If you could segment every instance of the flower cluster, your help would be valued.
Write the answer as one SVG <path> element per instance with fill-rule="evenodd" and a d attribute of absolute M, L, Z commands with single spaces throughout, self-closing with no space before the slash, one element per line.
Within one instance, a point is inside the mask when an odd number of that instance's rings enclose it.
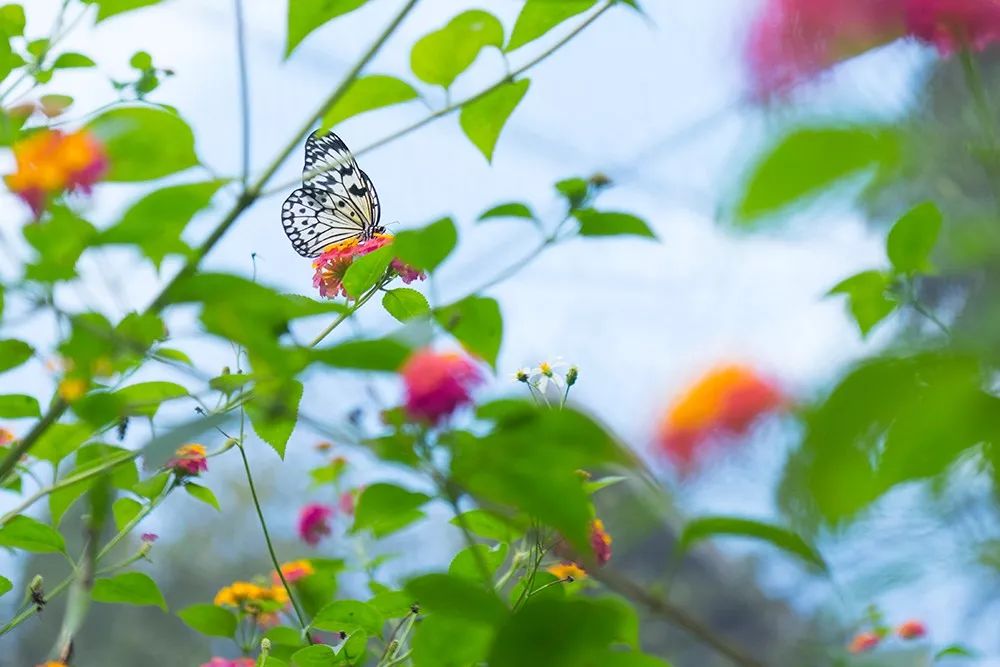
<path fill-rule="evenodd" d="M 245 657 L 230 659 L 218 657 L 214 657 L 207 663 L 203 663 L 200 667 L 253 667 L 257 663 L 254 659 Z"/>
<path fill-rule="evenodd" d="M 710 371 L 686 391 L 670 408 L 660 426 L 658 440 L 659 447 L 683 473 L 689 471 L 706 445 L 718 438 L 744 435 L 758 418 L 781 408 L 785 403 L 784 396 L 772 382 L 763 378 L 750 368 L 738 365 L 727 365 Z"/>
<path fill-rule="evenodd" d="M 216 606 L 236 608 L 243 612 L 255 615 L 274 612 L 284 607 L 289 601 L 288 592 L 280 585 L 264 586 L 244 581 L 236 581 L 218 591 L 213 602 Z"/>
<path fill-rule="evenodd" d="M 542 361 L 535 368 L 521 368 L 514 373 L 514 380 L 526 384 L 534 399 L 549 406 L 556 401 L 562 406 L 568 397 L 569 389 L 577 382 L 579 375 L 579 370 L 577 366 L 568 364 L 558 359 L 554 362 Z"/>
<path fill-rule="evenodd" d="M 288 583 L 292 584 L 296 583 L 302 579 L 315 573 L 313 566 L 308 560 L 299 560 L 282 564 L 280 568 L 281 574 Z M 275 586 L 282 586 L 281 578 L 276 571 L 272 575 L 272 580 Z"/>
<path fill-rule="evenodd" d="M 839 62 L 907 35 L 933 45 L 944 55 L 966 46 L 980 51 L 1000 38 L 1000 3 L 995 0 L 767 0 L 762 11 L 755 20 L 749 34 L 746 56 L 758 94 L 763 95 L 781 91 L 826 69 Z"/>
<path fill-rule="evenodd" d="M 322 297 L 331 299 L 341 295 L 350 298 L 342 283 L 345 274 L 355 259 L 391 244 L 392 236 L 387 234 L 376 234 L 373 238 L 363 241 L 353 238 L 327 246 L 322 254 L 313 261 L 314 274 L 313 283 Z M 425 277 L 423 273 L 407 265 L 395 258 L 390 265 L 391 271 L 407 284 Z"/>
<path fill-rule="evenodd" d="M 564 562 L 548 567 L 547 571 L 561 580 L 571 581 L 569 582 L 580 580 L 586 577 L 586 571 L 574 562 Z"/>
<path fill-rule="evenodd" d="M 174 457 L 167 462 L 167 467 L 173 469 L 176 474 L 186 476 L 196 476 L 203 472 L 207 471 L 208 467 L 205 447 L 199 444 L 192 443 L 181 446 L 175 453 Z"/>
<path fill-rule="evenodd" d="M 598 565 L 605 565 L 611 558 L 611 550 L 612 538 L 606 531 L 603 522 L 599 519 L 594 519 L 591 524 L 590 529 L 590 542 Z"/>
<path fill-rule="evenodd" d="M 332 532 L 330 521 L 334 514 L 334 508 L 318 503 L 312 503 L 303 507 L 300 511 L 298 523 L 298 532 L 301 539 L 311 546 L 316 546 L 323 538 Z"/>
<path fill-rule="evenodd" d="M 13 433 L 13 432 L 5 428 L 0 427 L 0 447 L 6 446 L 14 442 L 16 438 Z"/>
<path fill-rule="evenodd" d="M 459 408 L 472 402 L 471 391 L 483 382 L 483 376 L 474 363 L 465 356 L 455 353 L 440 353 L 427 349 L 415 352 L 406 362 L 400 371 L 405 385 L 405 410 L 409 419 L 436 425 Z"/>
<path fill-rule="evenodd" d="M 876 648 L 889 633 L 889 628 L 879 627 L 872 631 L 864 631 L 857 634 L 852 638 L 847 647 L 848 652 L 855 654 L 867 652 Z M 901 639 L 908 641 L 920 639 L 927 635 L 926 626 L 921 621 L 910 619 L 897 627 L 895 633 Z"/>
<path fill-rule="evenodd" d="M 36 218 L 40 217 L 49 199 L 64 192 L 81 191 L 88 194 L 92 187 L 106 172 L 109 163 L 102 145 L 86 130 L 68 133 L 57 130 L 42 130 L 14 144 L 13 148 L 16 165 L 15 172 L 5 177 L 6 185 L 30 206 Z"/>

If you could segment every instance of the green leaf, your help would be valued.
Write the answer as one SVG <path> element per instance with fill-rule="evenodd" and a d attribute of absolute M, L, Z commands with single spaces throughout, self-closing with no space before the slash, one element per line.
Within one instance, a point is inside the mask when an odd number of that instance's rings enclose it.
<path fill-rule="evenodd" d="M 87 127 L 103 142 L 110 161 L 109 171 L 104 180 L 114 182 L 135 182 L 156 179 L 190 168 L 199 164 L 194 145 L 194 135 L 187 123 L 177 114 L 160 108 L 144 107 L 124 107 L 106 111 L 90 122 Z"/>
<path fill-rule="evenodd" d="M 535 215 L 528 205 L 520 202 L 511 202 L 498 205 L 486 211 L 479 216 L 478 220 L 481 221 L 498 218 L 521 218 L 530 220 L 537 223 L 537 219 Z"/>
<path fill-rule="evenodd" d="M 447 258 L 454 248 L 457 242 L 457 231 L 452 218 L 444 217 L 420 229 L 402 231 L 393 240 L 393 248 L 396 257 L 405 264 L 419 270 L 433 271 Z"/>
<path fill-rule="evenodd" d="M 0 30 L 0 81 L 4 80 L 8 76 L 15 66 L 15 55 L 11 47 L 8 34 Z"/>
<path fill-rule="evenodd" d="M 495 368 L 503 335 L 503 321 L 497 301 L 492 298 L 473 295 L 447 306 L 435 310 L 435 318 L 442 327 L 463 344 L 467 351 L 480 357 Z"/>
<path fill-rule="evenodd" d="M 325 113 L 320 130 L 324 132 L 347 119 L 366 112 L 402 103 L 418 98 L 418 92 L 408 83 L 396 77 L 385 75 L 369 75 L 354 80 L 340 99 Z"/>
<path fill-rule="evenodd" d="M 84 54 L 73 52 L 66 52 L 59 55 L 51 65 L 52 69 L 85 68 L 93 67 L 97 65 L 93 60 Z"/>
<path fill-rule="evenodd" d="M 412 352 L 410 348 L 402 343 L 392 339 L 385 339 L 348 341 L 329 348 L 315 350 L 313 354 L 316 361 L 333 367 L 360 370 L 394 372 L 400 368 Z"/>
<path fill-rule="evenodd" d="M 11 519 L 0 528 L 0 547 L 14 548 L 39 553 L 65 552 L 65 543 L 62 536 L 52 527 L 24 515 L 17 515 Z"/>
<path fill-rule="evenodd" d="M 505 51 L 512 51 L 542 36 L 562 22 L 595 6 L 597 0 L 528 0 L 520 12 Z"/>
<path fill-rule="evenodd" d="M 206 208 L 217 191 L 226 183 L 222 180 L 169 186 L 146 195 L 130 207 L 119 222 L 101 233 L 98 238 L 99 244 L 135 244 L 158 268 L 167 255 L 174 254 L 188 256 L 191 251 L 187 243 L 182 240 L 182 235 L 187 225 L 196 214 Z"/>
<path fill-rule="evenodd" d="M 260 438 L 273 447 L 280 457 L 284 458 L 285 449 L 298 420 L 298 411 L 303 393 L 303 384 L 295 379 L 281 382 L 273 383 L 258 382 L 255 386 L 255 399 L 247 403 L 246 410 L 254 430 Z"/>
<path fill-rule="evenodd" d="M 216 510 L 221 511 L 221 508 L 214 493 L 209 488 L 189 482 L 183 486 L 189 495 L 198 500 L 215 508 Z"/>
<path fill-rule="evenodd" d="M 49 496 L 49 506 L 52 523 L 57 525 L 68 508 L 79 498 L 103 479 L 108 481 L 115 488 L 130 488 L 137 482 L 138 474 L 133 453 L 123 448 L 99 443 L 81 446 L 76 452 L 76 459 L 73 471 L 59 481 L 68 485 L 54 491 Z M 101 475 L 87 475 L 92 469 L 108 467 Z M 80 481 L 72 484 L 71 479 L 83 477 Z"/>
<path fill-rule="evenodd" d="M 116 528 L 120 531 L 137 516 L 144 506 L 141 503 L 131 498 L 125 497 L 121 497 L 116 500 L 112 507 L 114 520 Z"/>
<path fill-rule="evenodd" d="M 960 644 L 952 644 L 936 652 L 934 657 L 935 661 L 948 657 L 967 657 L 972 658 L 978 656 L 978 653 Z"/>
<path fill-rule="evenodd" d="M 0 597 L 1 597 L 8 592 L 13 589 L 13 584 L 6 577 L 0 576 Z"/>
<path fill-rule="evenodd" d="M 700 517 L 687 522 L 678 543 L 679 549 L 686 551 L 699 541 L 721 535 L 746 537 L 765 541 L 799 558 L 822 571 L 828 570 L 826 564 L 821 555 L 798 535 L 785 528 L 764 522 L 744 518 L 723 516 Z"/>
<path fill-rule="evenodd" d="M 306 36 L 330 20 L 353 11 L 365 4 L 368 0 L 288 0 L 288 9 L 287 32 L 285 51 L 286 59 Z"/>
<path fill-rule="evenodd" d="M 427 609 L 436 614 L 455 617 L 466 620 L 494 625 L 502 621 L 508 614 L 507 608 L 494 592 L 483 587 L 482 582 L 474 583 L 462 577 L 440 573 L 435 573 L 418 577 L 407 582 L 405 590 L 415 598 L 422 609 Z"/>
<path fill-rule="evenodd" d="M 31 453 L 36 457 L 54 464 L 59 462 L 66 456 L 81 446 L 91 436 L 91 430 L 88 425 L 80 423 L 67 424 L 63 423 L 56 423 L 49 427 L 39 438 Z"/>
<path fill-rule="evenodd" d="M 561 180 L 555 183 L 556 190 L 566 199 L 571 211 L 576 209 L 581 206 L 588 196 L 590 191 L 590 185 L 586 179 L 576 177 Z"/>
<path fill-rule="evenodd" d="M 162 403 L 179 398 L 186 397 L 190 394 L 185 387 L 171 382 L 155 381 L 135 384 L 123 388 L 112 394 L 121 401 L 124 409 L 124 415 L 154 417 Z"/>
<path fill-rule="evenodd" d="M 26 275 L 29 279 L 46 282 L 53 282 L 61 280 L 70 280 L 76 277 L 75 266 L 81 254 L 93 241 L 97 236 L 97 231 L 94 226 L 71 211 L 63 207 L 51 208 L 52 214 L 44 224 L 29 225 L 23 228 L 24 238 L 38 251 L 39 259 L 27 267 Z"/>
<path fill-rule="evenodd" d="M 24 10 L 22 6 L 18 4 L 7 4 L 0 7 L 0 31 L 9 36 L 22 36 L 26 25 L 26 18 Z"/>
<path fill-rule="evenodd" d="M 448 573 L 453 576 L 461 577 L 481 584 L 483 580 L 481 571 L 477 560 L 476 551 L 485 564 L 491 576 L 495 576 L 496 572 L 506 559 L 509 548 L 506 543 L 501 543 L 493 547 L 482 544 L 476 544 L 459 551 L 450 563 Z"/>
<path fill-rule="evenodd" d="M 397 288 L 386 292 L 383 297 L 382 304 L 386 311 L 397 320 L 404 323 L 409 320 L 425 316 L 430 313 L 430 305 L 422 293 L 410 288 Z"/>
<path fill-rule="evenodd" d="M 92 591 L 92 598 L 95 602 L 128 604 L 139 606 L 156 606 L 166 611 L 166 603 L 157 585 L 148 575 L 138 572 L 127 572 L 113 577 L 96 579 Z"/>
<path fill-rule="evenodd" d="M 157 4 L 161 0 L 84 0 L 90 4 L 95 4 L 99 6 L 97 20 L 99 22 L 117 14 Z"/>
<path fill-rule="evenodd" d="M 41 417 L 39 402 L 34 397 L 25 395 L 15 394 L 8 395 L 0 395 L 0 418 L 6 418 Z"/>
<path fill-rule="evenodd" d="M 343 664 L 333 649 L 329 646 L 319 644 L 304 648 L 297 651 L 291 656 L 292 663 L 292 667 L 329 667 L 334 665 Z"/>
<path fill-rule="evenodd" d="M 383 621 L 381 616 L 374 607 L 366 603 L 354 600 L 338 600 L 321 608 L 314 618 L 311 625 L 319 630 L 350 632 L 360 628 L 370 635 L 380 635 Z"/>
<path fill-rule="evenodd" d="M 394 248 L 390 245 L 356 258 L 346 271 L 343 278 L 343 287 L 351 298 L 358 299 L 366 292 L 374 287 L 385 275 L 394 257 Z"/>
<path fill-rule="evenodd" d="M 32 347 L 23 341 L 11 338 L 7 340 L 0 340 L 0 373 L 19 366 L 31 358 L 35 351 Z"/>
<path fill-rule="evenodd" d="M 580 223 L 579 234 L 583 236 L 590 236 L 594 237 L 620 235 L 634 235 L 652 238 L 656 237 L 645 221 L 631 214 L 616 212 L 606 212 L 589 209 L 578 209 L 573 214 Z"/>
<path fill-rule="evenodd" d="M 160 495 L 170 478 L 170 472 L 161 472 L 144 480 L 138 482 L 133 485 L 131 489 L 136 494 L 148 499 L 152 499 Z"/>
<path fill-rule="evenodd" d="M 152 69 L 153 67 L 152 55 L 145 51 L 141 50 L 133 54 L 129 61 L 130 66 L 141 71 Z"/>
<path fill-rule="evenodd" d="M 235 633 L 237 625 L 236 616 L 228 610 L 211 604 L 198 604 L 187 607 L 176 614 L 183 622 L 193 629 L 202 634 L 209 636 L 232 638 Z"/>
<path fill-rule="evenodd" d="M 851 276 L 832 288 L 828 294 L 843 294 L 847 296 L 849 308 L 863 336 L 867 335 L 877 324 L 894 311 L 898 304 L 892 294 L 892 277 L 888 274 L 880 271 L 870 270 Z"/>
<path fill-rule="evenodd" d="M 429 496 L 422 493 L 412 492 L 392 484 L 378 483 L 365 488 L 358 498 L 352 533 L 356 533 L 365 530 L 370 530 L 377 539 L 398 530 L 426 516 L 418 509 L 430 500 Z"/>
<path fill-rule="evenodd" d="M 499 516 L 482 509 L 476 509 L 465 512 L 461 515 L 466 526 L 470 532 L 481 537 L 501 542 L 512 543 L 522 535 L 524 531 L 513 526 Z M 460 526 L 457 517 L 449 521 L 452 525 Z"/>
<path fill-rule="evenodd" d="M 503 26 L 495 16 L 482 10 L 470 10 L 457 15 L 442 29 L 429 33 L 415 43 L 411 51 L 410 62 L 412 72 L 424 82 L 449 88 L 458 76 L 471 66 L 484 48 L 491 46 L 501 49 L 504 37 Z"/>
<path fill-rule="evenodd" d="M 514 82 L 506 83 L 483 96 L 465 105 L 460 112 L 460 124 L 467 137 L 483 154 L 488 162 L 492 162 L 495 146 L 508 119 L 527 92 L 531 81 L 526 78 Z"/>
<path fill-rule="evenodd" d="M 900 138 L 895 129 L 879 126 L 857 127 L 824 127 L 800 129 L 781 139 L 755 166 L 737 208 L 737 217 L 746 225 L 753 219 L 778 210 L 802 198 L 816 193 L 851 175 L 873 168 L 889 168 L 899 160 Z"/>
<path fill-rule="evenodd" d="M 485 664 L 495 629 L 489 625 L 453 616 L 444 616 L 437 614 L 431 614 L 421 620 L 414 628 L 413 647 L 413 663 L 415 667 L 439 667 L 443 665 L 460 666 Z"/>
<path fill-rule="evenodd" d="M 930 256 L 936 244 L 942 225 L 942 214 L 933 202 L 925 202 L 914 207 L 896 222 L 888 233 L 886 244 L 888 258 L 897 272 L 908 274 L 930 272 L 933 268 L 930 262 Z"/>

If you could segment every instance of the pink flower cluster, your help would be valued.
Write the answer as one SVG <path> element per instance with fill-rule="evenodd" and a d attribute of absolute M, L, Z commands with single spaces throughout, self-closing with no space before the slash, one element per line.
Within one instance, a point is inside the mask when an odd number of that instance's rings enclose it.
<path fill-rule="evenodd" d="M 751 27 L 746 48 L 746 59 L 752 74 L 756 93 L 762 97 L 785 90 L 841 61 L 904 36 L 910 36 L 933 45 L 943 54 L 949 54 L 965 46 L 977 50 L 984 49 L 1000 38 L 1000 0 L 765 0 L 763 8 Z"/>
<path fill-rule="evenodd" d="M 332 299 L 340 295 L 351 297 L 344 288 L 342 281 L 348 269 L 356 258 L 370 253 L 391 243 L 392 236 L 385 234 L 377 234 L 371 239 L 361 242 L 356 239 L 349 239 L 329 246 L 313 262 L 314 274 L 313 283 L 322 297 Z M 394 258 L 390 266 L 393 272 L 407 284 L 424 278 L 424 274 Z"/>
<path fill-rule="evenodd" d="M 405 387 L 405 411 L 410 419 L 436 424 L 462 406 L 472 402 L 471 391 L 484 381 L 482 375 L 473 362 L 463 355 L 452 353 L 440 353 L 427 349 L 415 352 L 402 367 L 401 372 Z"/>
<path fill-rule="evenodd" d="M 320 503 L 310 503 L 300 510 L 298 525 L 298 532 L 301 539 L 311 546 L 316 546 L 323 538 L 332 532 L 330 521 L 334 514 L 334 508 Z"/>
<path fill-rule="evenodd" d="M 254 667 L 256 661 L 251 658 L 244 657 L 233 659 L 229 659 L 218 657 L 213 657 L 210 661 L 200 666 L 203 667 Z"/>

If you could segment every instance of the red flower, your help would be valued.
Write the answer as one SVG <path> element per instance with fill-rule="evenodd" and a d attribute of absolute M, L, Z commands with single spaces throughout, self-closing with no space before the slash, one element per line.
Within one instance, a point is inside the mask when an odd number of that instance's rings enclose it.
<path fill-rule="evenodd" d="M 659 447 L 684 473 L 690 469 L 707 443 L 720 437 L 744 435 L 758 418 L 784 406 L 784 397 L 775 385 L 761 377 L 752 369 L 737 365 L 718 367 L 706 374 L 672 405 L 660 427 L 659 434 Z"/>
<path fill-rule="evenodd" d="M 391 243 L 392 236 L 385 234 L 376 234 L 373 238 L 362 242 L 355 238 L 349 239 L 326 247 L 323 253 L 313 261 L 314 275 L 313 283 L 318 289 L 321 296 L 327 298 L 335 298 L 340 295 L 350 298 L 343 286 L 342 281 L 347 270 L 356 258 L 379 249 Z M 408 284 L 416 280 L 424 278 L 424 274 L 394 258 L 390 266 L 392 271 Z"/>
<path fill-rule="evenodd" d="M 298 523 L 298 530 L 300 538 L 311 546 L 317 545 L 323 537 L 331 533 L 331 528 L 329 522 L 335 511 L 330 507 L 316 502 L 303 507 L 300 512 Z"/>
<path fill-rule="evenodd" d="M 877 646 L 881 640 L 880 636 L 873 632 L 863 632 L 856 635 L 851 641 L 848 647 L 849 652 L 855 654 L 866 652 L 871 650 Z"/>
<path fill-rule="evenodd" d="M 177 475 L 196 476 L 202 472 L 206 472 L 208 468 L 205 448 L 201 444 L 185 444 L 177 450 L 174 457 L 167 463 L 167 467 L 173 469 Z"/>
<path fill-rule="evenodd" d="M 897 634 L 903 639 L 909 640 L 921 638 L 927 635 L 927 631 L 926 627 L 920 620 L 909 620 L 900 625 L 897 629 Z"/>
<path fill-rule="evenodd" d="M 906 0 L 906 20 L 908 32 L 921 40 L 935 45 L 941 54 L 950 54 L 967 46 L 975 50 L 982 50 L 1000 38 L 1000 0 Z"/>
<path fill-rule="evenodd" d="M 406 392 L 405 411 L 410 419 L 436 424 L 462 406 L 472 402 L 471 390 L 483 382 L 483 377 L 472 361 L 462 355 L 453 353 L 438 353 L 428 349 L 416 352 L 408 359 L 401 370 Z"/>
<path fill-rule="evenodd" d="M 58 130 L 42 130 L 14 144 L 13 148 L 17 171 L 4 177 L 8 187 L 30 206 L 36 218 L 40 217 L 49 198 L 65 192 L 81 191 L 88 194 L 92 187 L 106 172 L 108 163 L 103 147 L 86 129 L 68 134 Z"/>
<path fill-rule="evenodd" d="M 612 539 L 610 535 L 605 531 L 603 523 L 600 519 L 596 519 L 591 523 L 590 532 L 590 538 L 591 546 L 594 552 L 596 561 L 598 565 L 604 565 L 610 560 Z"/>
<path fill-rule="evenodd" d="M 204 663 L 201 667 L 253 667 L 257 662 L 253 659 L 244 657 L 233 659 L 229 659 L 218 657 L 213 657 L 208 663 Z"/>

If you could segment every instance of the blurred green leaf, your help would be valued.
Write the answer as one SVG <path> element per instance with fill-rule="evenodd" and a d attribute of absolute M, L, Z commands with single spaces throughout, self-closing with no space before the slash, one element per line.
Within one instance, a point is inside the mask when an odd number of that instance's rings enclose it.
<path fill-rule="evenodd" d="M 41 417 L 39 402 L 34 397 L 26 395 L 14 394 L 0 395 L 0 418 L 8 418 Z"/>
<path fill-rule="evenodd" d="M 865 170 L 876 168 L 885 169 L 895 165 L 899 159 L 900 139 L 898 132 L 886 126 L 856 126 L 852 127 L 820 127 L 799 129 L 784 137 L 761 158 L 753 169 L 737 208 L 737 215 L 741 224 L 748 225 L 756 218 L 776 211 L 802 198 L 830 187 L 842 179 Z"/>
<path fill-rule="evenodd" d="M 317 629 L 338 632 L 351 632 L 357 629 L 362 629 L 370 635 L 380 635 L 383 622 L 382 618 L 375 608 L 366 603 L 354 600 L 338 600 L 323 607 L 315 616 L 311 625 Z"/>
<path fill-rule="evenodd" d="M 502 621 L 508 614 L 508 610 L 494 592 L 483 587 L 482 582 L 474 583 L 462 577 L 440 573 L 434 573 L 421 576 L 408 581 L 405 587 L 406 591 L 416 599 L 421 608 L 437 614 L 494 625 Z"/>
<path fill-rule="evenodd" d="M 949 657 L 964 657 L 973 658 L 978 656 L 978 653 L 960 644 L 952 644 L 936 652 L 934 656 L 935 661 Z"/>
<path fill-rule="evenodd" d="M 26 25 L 26 17 L 23 7 L 19 4 L 7 4 L 0 7 L 0 31 L 9 36 L 22 36 Z"/>
<path fill-rule="evenodd" d="M 444 616 L 436 614 L 430 614 L 415 625 L 412 648 L 413 652 L 412 656 L 415 667 L 440 667 L 444 665 L 459 666 L 485 664 L 495 629 L 490 625 L 454 616 Z"/>
<path fill-rule="evenodd" d="M 141 606 L 156 606 L 166 611 L 166 603 L 157 585 L 148 575 L 138 572 L 127 572 L 113 577 L 97 579 L 94 583 L 92 591 L 92 598 L 95 602 L 126 604 Z"/>
<path fill-rule="evenodd" d="M 89 4 L 95 4 L 99 7 L 98 11 L 97 20 L 99 22 L 112 16 L 125 12 L 157 4 L 161 0 L 83 0 Z"/>
<path fill-rule="evenodd" d="M 0 81 L 4 80 L 14 68 L 15 64 L 15 56 L 11 48 L 8 34 L 0 29 Z"/>
<path fill-rule="evenodd" d="M 6 522 L 0 529 L 0 547 L 5 547 L 39 553 L 65 552 L 65 543 L 62 536 L 53 528 L 32 518 L 22 515 L 17 515 Z"/>
<path fill-rule="evenodd" d="M 162 347 L 156 350 L 156 356 L 160 358 L 174 361 L 193 367 L 194 364 L 191 358 L 184 352 L 180 350 L 169 348 L 164 348 Z"/>
<path fill-rule="evenodd" d="M 483 154 L 488 162 L 492 162 L 495 146 L 507 121 L 530 87 L 530 80 L 525 78 L 517 81 L 506 83 L 469 103 L 462 107 L 459 120 L 464 133 Z"/>
<path fill-rule="evenodd" d="M 0 576 L 0 597 L 1 597 L 12 589 L 13 585 L 10 580 L 5 577 Z"/>
<path fill-rule="evenodd" d="M 61 478 L 62 484 L 81 475 L 87 478 L 49 493 L 49 510 L 53 524 L 58 525 L 66 511 L 82 496 L 102 481 L 107 481 L 113 487 L 127 489 L 132 487 L 138 480 L 137 468 L 131 452 L 124 448 L 98 443 L 83 446 L 76 450 L 75 466 L 70 473 Z M 86 477 L 87 472 L 103 466 L 111 466 L 101 476 Z"/>
<path fill-rule="evenodd" d="M 578 209 L 573 214 L 580 223 L 579 232 L 581 236 L 591 236 L 634 235 L 652 238 L 656 238 L 646 222 L 636 216 L 626 213 L 597 211 L 593 209 Z"/>
<path fill-rule="evenodd" d="M 403 528 L 425 516 L 419 509 L 431 499 L 427 494 L 412 492 L 392 484 L 378 483 L 366 487 L 358 497 L 353 526 L 351 530 L 352 534 L 368 529 L 378 539 Z"/>
<path fill-rule="evenodd" d="M 182 239 L 182 235 L 190 220 L 199 212 L 206 208 L 217 191 L 226 183 L 222 180 L 168 186 L 145 196 L 130 207 L 118 223 L 100 233 L 98 244 L 135 244 L 158 268 L 168 254 L 190 255 L 191 249 Z"/>
<path fill-rule="evenodd" d="M 39 256 L 37 260 L 27 266 L 25 274 L 28 279 L 45 282 L 53 282 L 73 279 L 76 275 L 75 267 L 80 256 L 98 235 L 94 226 L 68 209 L 61 207 L 53 207 L 51 216 L 44 223 L 25 226 L 22 231 L 27 242 L 37 250 Z"/>
<path fill-rule="evenodd" d="M 153 65 L 152 56 L 147 51 L 141 50 L 134 53 L 131 57 L 129 61 L 130 66 L 141 71 L 152 69 Z"/>
<path fill-rule="evenodd" d="M 32 450 L 33 456 L 51 463 L 57 463 L 84 443 L 90 436 L 91 430 L 88 425 L 80 423 L 56 423 L 46 429 L 36 442 Z"/>
<path fill-rule="evenodd" d="M 329 646 L 320 644 L 301 649 L 292 655 L 292 667 L 330 667 L 336 665 L 343 664 L 333 649 Z"/>
<path fill-rule="evenodd" d="M 57 57 L 51 66 L 54 69 L 87 68 L 96 66 L 96 63 L 89 57 L 83 54 L 75 52 L 64 52 Z"/>
<path fill-rule="evenodd" d="M 266 442 L 283 458 L 288 441 L 297 423 L 299 406 L 303 393 L 303 384 L 297 380 L 283 380 L 270 382 L 258 382 L 254 388 L 255 394 L 254 399 L 246 403 L 246 411 L 254 430 L 260 438 Z"/>
<path fill-rule="evenodd" d="M 930 256 L 936 244 L 942 226 L 942 214 L 933 202 L 924 202 L 911 209 L 893 225 L 887 236 L 886 246 L 889 259 L 897 272 L 908 274 L 930 272 L 933 268 L 930 261 Z"/>
<path fill-rule="evenodd" d="M 187 607 L 176 614 L 183 622 L 196 631 L 207 636 L 230 638 L 234 636 L 237 625 L 236 616 L 228 610 L 211 604 L 197 604 Z"/>
<path fill-rule="evenodd" d="M 386 311 L 401 323 L 430 314 L 430 305 L 422 293 L 410 288 L 398 288 L 386 291 L 383 297 L 382 304 Z"/>
<path fill-rule="evenodd" d="M 307 36 L 322 25 L 335 18 L 353 11 L 365 4 L 368 0 L 288 0 L 287 37 L 286 36 L 285 55 L 286 59 L 303 40 Z"/>
<path fill-rule="evenodd" d="M 408 83 L 396 77 L 385 75 L 368 75 L 357 79 L 352 83 L 338 102 L 325 113 L 320 130 L 326 131 L 347 119 L 366 112 L 402 103 L 419 98 L 418 92 Z"/>
<path fill-rule="evenodd" d="M 366 292 L 374 287 L 385 275 L 394 257 L 394 250 L 392 246 L 386 246 L 356 258 L 348 268 L 344 275 L 342 283 L 347 293 L 351 298 L 358 299 Z"/>
<path fill-rule="evenodd" d="M 472 581 L 481 584 L 483 578 L 477 560 L 476 551 L 485 564 L 491 576 L 495 576 L 496 572 L 504 562 L 509 550 L 508 543 L 501 543 L 493 547 L 482 544 L 477 544 L 463 549 L 456 554 L 449 565 L 448 574 L 452 576 L 461 577 Z"/>
<path fill-rule="evenodd" d="M 875 326 L 895 310 L 898 303 L 892 295 L 893 278 L 888 273 L 871 270 L 856 274 L 844 280 L 830 290 L 829 295 L 842 294 L 847 296 L 849 309 L 863 336 L 867 335 Z"/>
<path fill-rule="evenodd" d="M 505 51 L 512 51 L 544 35 L 550 30 L 566 20 L 588 10 L 596 5 L 596 0 L 528 0 L 520 12 Z"/>
<path fill-rule="evenodd" d="M 120 531 L 131 521 L 136 517 L 141 510 L 143 506 L 140 502 L 128 497 L 120 497 L 113 503 L 112 510 L 116 529 Z"/>
<path fill-rule="evenodd" d="M 195 150 L 193 132 L 186 122 L 177 114 L 162 108 L 145 107 L 120 107 L 107 111 L 90 121 L 88 127 L 103 143 L 110 162 L 109 170 L 104 180 L 114 182 L 134 182 L 156 179 L 199 165 Z"/>
<path fill-rule="evenodd" d="M 457 231 L 452 218 L 444 217 L 422 228 L 401 231 L 394 239 L 392 247 L 396 257 L 405 264 L 420 270 L 433 271 L 447 258 L 454 248 L 457 242 Z"/>
<path fill-rule="evenodd" d="M 785 528 L 764 522 L 737 517 L 721 516 L 711 516 L 694 519 L 686 523 L 678 543 L 679 550 L 686 551 L 700 541 L 722 535 L 745 537 L 765 541 L 799 558 L 822 571 L 827 571 L 826 563 L 820 554 L 797 534 Z"/>
<path fill-rule="evenodd" d="M 588 183 L 585 179 L 576 177 L 561 180 L 555 183 L 556 190 L 566 199 L 571 211 L 575 210 L 585 202 L 589 194 L 590 187 Z"/>
<path fill-rule="evenodd" d="M 460 342 L 467 351 L 478 356 L 495 368 L 503 335 L 503 321 L 497 301 L 492 298 L 472 295 L 453 304 L 435 310 L 435 318 L 440 325 Z"/>
<path fill-rule="evenodd" d="M 395 372 L 401 367 L 411 352 L 410 348 L 396 340 L 385 338 L 384 339 L 347 341 L 328 348 L 313 351 L 313 360 L 333 367 L 360 370 Z"/>
<path fill-rule="evenodd" d="M 188 396 L 190 392 L 184 387 L 173 382 L 154 381 L 139 383 L 122 388 L 112 395 L 121 400 L 124 410 L 123 415 L 154 417 L 162 403 L 171 400 Z"/>
<path fill-rule="evenodd" d="M 480 215 L 478 221 L 484 221 L 497 218 L 521 218 L 530 220 L 537 223 L 537 218 L 528 205 L 520 202 L 511 202 L 492 207 Z"/>
<path fill-rule="evenodd" d="M 449 88 L 458 76 L 471 66 L 484 48 L 491 46 L 499 49 L 503 46 L 504 33 L 502 24 L 494 15 L 481 10 L 470 10 L 457 15 L 442 29 L 429 33 L 415 43 L 411 51 L 410 62 L 412 72 L 424 82 Z"/>
<path fill-rule="evenodd" d="M 31 358 L 34 353 L 33 348 L 28 344 L 22 341 L 14 339 L 7 339 L 5 340 L 0 340 L 0 373 L 4 372 L 21 365 Z"/>
<path fill-rule="evenodd" d="M 504 519 L 483 509 L 473 509 L 462 514 L 463 521 L 471 533 L 484 538 L 501 542 L 511 543 L 520 538 L 524 531 L 513 526 Z M 453 518 L 449 521 L 452 525 L 459 526 L 457 518 Z"/>
<path fill-rule="evenodd" d="M 208 488 L 188 481 L 184 486 L 186 492 L 192 497 L 214 508 L 218 511 L 222 511 L 215 494 Z"/>
<path fill-rule="evenodd" d="M 170 478 L 170 473 L 165 471 L 152 476 L 133 485 L 131 490 L 138 495 L 148 499 L 152 499 L 158 496 L 162 492 Z"/>

